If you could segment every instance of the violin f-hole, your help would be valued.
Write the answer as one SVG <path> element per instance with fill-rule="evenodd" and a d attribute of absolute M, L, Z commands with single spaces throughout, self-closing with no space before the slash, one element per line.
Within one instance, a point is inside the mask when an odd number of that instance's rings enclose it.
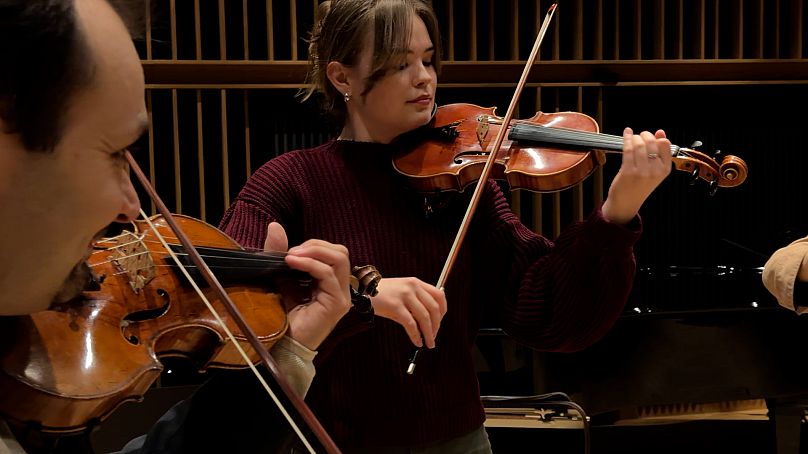
<path fill-rule="evenodd" d="M 128 332 L 131 324 L 145 321 L 155 319 L 167 313 L 169 309 L 171 301 L 169 293 L 163 289 L 157 289 L 155 293 L 163 300 L 163 304 L 158 307 L 130 313 L 123 317 L 120 325 L 123 337 L 129 342 L 134 345 L 138 345 L 140 341 L 138 336 Z"/>

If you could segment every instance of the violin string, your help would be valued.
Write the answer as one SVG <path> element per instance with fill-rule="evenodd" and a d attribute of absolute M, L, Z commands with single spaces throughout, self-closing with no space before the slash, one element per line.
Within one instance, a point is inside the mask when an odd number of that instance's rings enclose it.
<path fill-rule="evenodd" d="M 103 265 L 117 261 L 143 255 L 145 254 L 149 254 L 149 251 L 144 251 L 139 253 L 131 254 L 126 256 L 116 257 L 105 260 L 101 262 L 95 263 L 89 265 L 91 268 Z M 101 252 L 103 251 L 98 251 Z"/>
<path fill-rule="evenodd" d="M 243 247 L 242 250 L 244 252 L 269 252 L 259 248 Z M 172 244 L 176 244 L 179 243 L 179 239 L 174 236 L 163 234 L 161 234 L 162 237 L 173 242 Z M 145 233 L 142 238 L 142 243 L 161 244 L 160 241 L 145 239 Z M 122 235 L 113 238 L 117 238 L 124 235 Z"/>
<path fill-rule="evenodd" d="M 114 241 L 131 234 L 132 233 L 128 231 L 124 231 L 124 232 L 118 235 L 111 237 L 105 237 L 101 238 L 98 242 L 101 242 Z"/>
<path fill-rule="evenodd" d="M 315 451 L 293 419 L 288 413 L 276 395 L 271 389 L 231 331 L 223 321 L 218 313 L 188 272 L 165 240 L 157 230 L 151 221 L 141 209 L 141 215 L 144 217 L 154 233 L 158 238 L 176 263 L 202 300 L 214 316 L 245 362 L 265 389 L 283 415 L 311 454 L 315 454 Z"/>
<path fill-rule="evenodd" d="M 611 152 L 622 152 L 623 140 L 622 136 L 613 135 L 586 131 L 582 131 L 564 128 L 538 125 L 524 121 L 514 121 L 515 124 L 523 125 L 523 130 L 518 130 L 515 135 L 517 139 L 522 138 L 535 141 L 551 140 L 556 143 L 581 146 L 602 149 Z M 690 157 L 686 149 L 680 147 L 672 144 L 670 148 L 672 156 L 683 155 Z"/>
<path fill-rule="evenodd" d="M 156 268 L 164 268 L 177 269 L 181 267 L 174 264 L 157 264 L 153 265 L 142 266 L 138 268 L 128 268 L 118 272 L 112 273 L 112 276 L 117 276 L 133 272 L 136 273 L 140 271 Z M 242 267 L 209 265 L 209 268 L 213 271 L 223 271 L 227 270 L 229 271 L 238 270 L 251 271 L 255 269 L 254 267 Z M 183 267 L 187 269 L 197 269 L 196 265 L 184 265 Z"/>
<path fill-rule="evenodd" d="M 254 270 L 261 267 L 268 268 L 272 265 L 276 266 L 285 264 L 285 260 L 281 258 L 264 257 L 258 258 L 224 257 L 215 255 L 201 254 L 200 256 L 205 259 L 225 259 L 231 262 L 242 264 L 252 263 L 254 265 L 240 266 L 222 266 L 212 265 L 211 268 L 224 269 L 237 269 Z M 91 268 L 107 264 L 116 261 L 124 260 L 146 254 L 157 256 L 161 255 L 166 256 L 171 255 L 167 252 L 153 253 L 149 251 L 144 251 L 126 255 L 117 256 L 101 262 L 89 264 Z M 183 253 L 176 253 L 177 256 L 186 256 L 189 254 Z M 193 265 L 186 265 L 190 268 L 197 268 Z"/>
<path fill-rule="evenodd" d="M 135 240 L 128 242 L 116 245 L 93 251 L 90 255 L 93 255 L 110 251 L 110 250 L 122 248 L 134 244 L 142 244 L 142 237 L 137 240 Z M 111 239 L 103 239 L 96 243 L 97 246 L 99 243 L 111 241 Z"/>
<path fill-rule="evenodd" d="M 281 252 L 265 251 L 261 249 L 257 248 L 243 248 L 241 252 L 247 252 L 262 253 L 267 252 L 281 254 L 283 253 Z M 144 239 L 141 243 L 148 244 L 160 244 L 160 241 L 154 240 Z M 170 244 L 178 245 L 179 240 L 175 237 L 164 236 L 162 237 L 173 240 L 177 241 Z"/>
<path fill-rule="evenodd" d="M 255 262 L 260 265 L 285 263 L 284 256 L 262 255 L 255 255 L 250 257 L 234 256 L 229 255 L 225 256 L 209 254 L 203 254 L 202 257 L 208 259 L 222 259 L 235 262 Z M 132 244 L 141 243 L 141 244 L 149 242 L 154 243 L 160 243 L 157 241 L 138 241 L 136 240 L 99 250 L 93 251 L 91 255 L 102 253 L 121 248 Z M 106 261 L 90 265 L 92 266 L 99 266 L 110 262 L 114 260 L 128 259 L 149 252 L 147 251 L 122 256 L 118 256 Z M 189 254 L 180 252 L 176 255 L 185 256 Z M 167 253 L 151 253 L 154 255 Z"/>

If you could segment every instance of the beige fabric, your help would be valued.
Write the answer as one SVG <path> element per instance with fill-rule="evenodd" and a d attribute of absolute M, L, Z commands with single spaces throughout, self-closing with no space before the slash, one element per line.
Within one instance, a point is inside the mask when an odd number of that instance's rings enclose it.
<path fill-rule="evenodd" d="M 777 299 L 780 305 L 801 314 L 808 312 L 808 307 L 794 307 L 794 287 L 797 275 L 802 264 L 808 260 L 808 237 L 796 241 L 776 251 L 765 264 L 762 277 L 764 285 Z"/>
<path fill-rule="evenodd" d="M 304 397 L 310 386 L 315 374 L 315 368 L 313 364 L 313 359 L 316 355 L 316 351 L 312 351 L 288 336 L 283 336 L 272 348 L 270 352 L 273 358 L 276 362 L 280 371 L 287 380 L 293 390 L 297 392 L 299 396 Z"/>
<path fill-rule="evenodd" d="M 0 421 L 0 454 L 25 454 L 25 452 L 16 440 L 5 422 Z"/>

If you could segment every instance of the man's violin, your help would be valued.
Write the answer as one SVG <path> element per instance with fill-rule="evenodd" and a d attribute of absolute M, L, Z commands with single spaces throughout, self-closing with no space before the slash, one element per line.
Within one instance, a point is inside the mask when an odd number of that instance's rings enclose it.
<path fill-rule="evenodd" d="M 4 346 L 9 346 L 0 359 L 0 413 L 18 423 L 31 424 L 43 431 L 68 433 L 81 430 L 104 419 L 123 402 L 141 399 L 163 369 L 159 357 L 178 356 L 190 359 L 201 371 L 209 367 L 244 368 L 248 366 L 211 312 L 205 307 L 185 276 L 167 258 L 168 252 L 145 221 L 135 221 L 133 230 L 98 242 L 88 262 L 95 277 L 81 297 L 60 307 L 26 316 L 1 318 L 0 323 Z M 284 299 L 305 300 L 311 279 L 307 274 L 288 268 L 281 254 L 244 252 L 234 240 L 212 226 L 190 217 L 173 215 L 227 289 L 230 296 L 267 350 L 283 335 L 287 327 Z M 254 363 L 261 361 L 211 288 L 202 289 Z M 164 237 L 175 237 L 159 214 L 150 221 Z M 189 262 L 192 277 L 198 286 L 207 287 Z M 188 256 L 180 245 L 169 246 L 186 262 Z"/>
<path fill-rule="evenodd" d="M 58 309 L 23 316 L 0 319 L 0 342 L 9 349 L 0 352 L 0 416 L 14 422 L 47 432 L 74 433 L 101 421 L 126 400 L 139 400 L 161 372 L 160 356 L 183 356 L 195 361 L 201 367 L 249 367 L 277 406 L 266 411 L 280 411 L 309 452 L 341 453 L 299 394 L 290 387 L 267 350 L 287 329 L 286 311 L 281 295 L 304 302 L 311 280 L 308 275 L 289 269 L 282 255 L 243 251 L 233 239 L 200 220 L 171 214 L 129 152 L 125 158 L 161 214 L 157 217 L 145 219 L 146 229 L 137 221 L 135 231 L 108 241 L 90 261 L 98 270 L 94 285 L 77 300 Z M 265 366 L 274 381 L 292 405 L 287 411 L 256 366 L 257 362 Z M 322 447 L 316 450 L 299 426 L 307 427 Z"/>

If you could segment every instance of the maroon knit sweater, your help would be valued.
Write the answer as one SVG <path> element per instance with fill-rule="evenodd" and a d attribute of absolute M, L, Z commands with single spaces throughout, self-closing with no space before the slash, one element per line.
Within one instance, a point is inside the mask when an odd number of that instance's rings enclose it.
<path fill-rule="evenodd" d="M 489 181 L 459 256 L 445 286 L 448 308 L 433 350 L 422 349 L 414 376 L 404 373 L 414 348 L 401 325 L 378 316 L 371 326 L 349 312 L 322 346 L 316 359 L 317 373 L 306 400 L 339 447 L 418 446 L 454 437 L 476 429 L 485 421 L 471 351 L 483 312 L 516 340 L 536 349 L 551 351 L 572 351 L 585 348 L 603 336 L 622 311 L 636 270 L 632 247 L 642 230 L 638 217 L 627 227 L 609 223 L 597 209 L 586 221 L 569 226 L 554 243 L 528 230 L 511 211 L 496 183 Z M 354 265 L 374 264 L 384 277 L 414 276 L 430 284 L 436 283 L 467 206 L 472 190 L 459 194 L 430 217 L 424 216 L 424 197 L 410 190 L 391 166 L 392 145 L 333 140 L 316 148 L 289 152 L 267 162 L 250 179 L 222 220 L 221 228 L 245 247 L 262 248 L 268 222 L 276 220 L 286 228 L 291 247 L 313 237 L 347 246 Z"/>

